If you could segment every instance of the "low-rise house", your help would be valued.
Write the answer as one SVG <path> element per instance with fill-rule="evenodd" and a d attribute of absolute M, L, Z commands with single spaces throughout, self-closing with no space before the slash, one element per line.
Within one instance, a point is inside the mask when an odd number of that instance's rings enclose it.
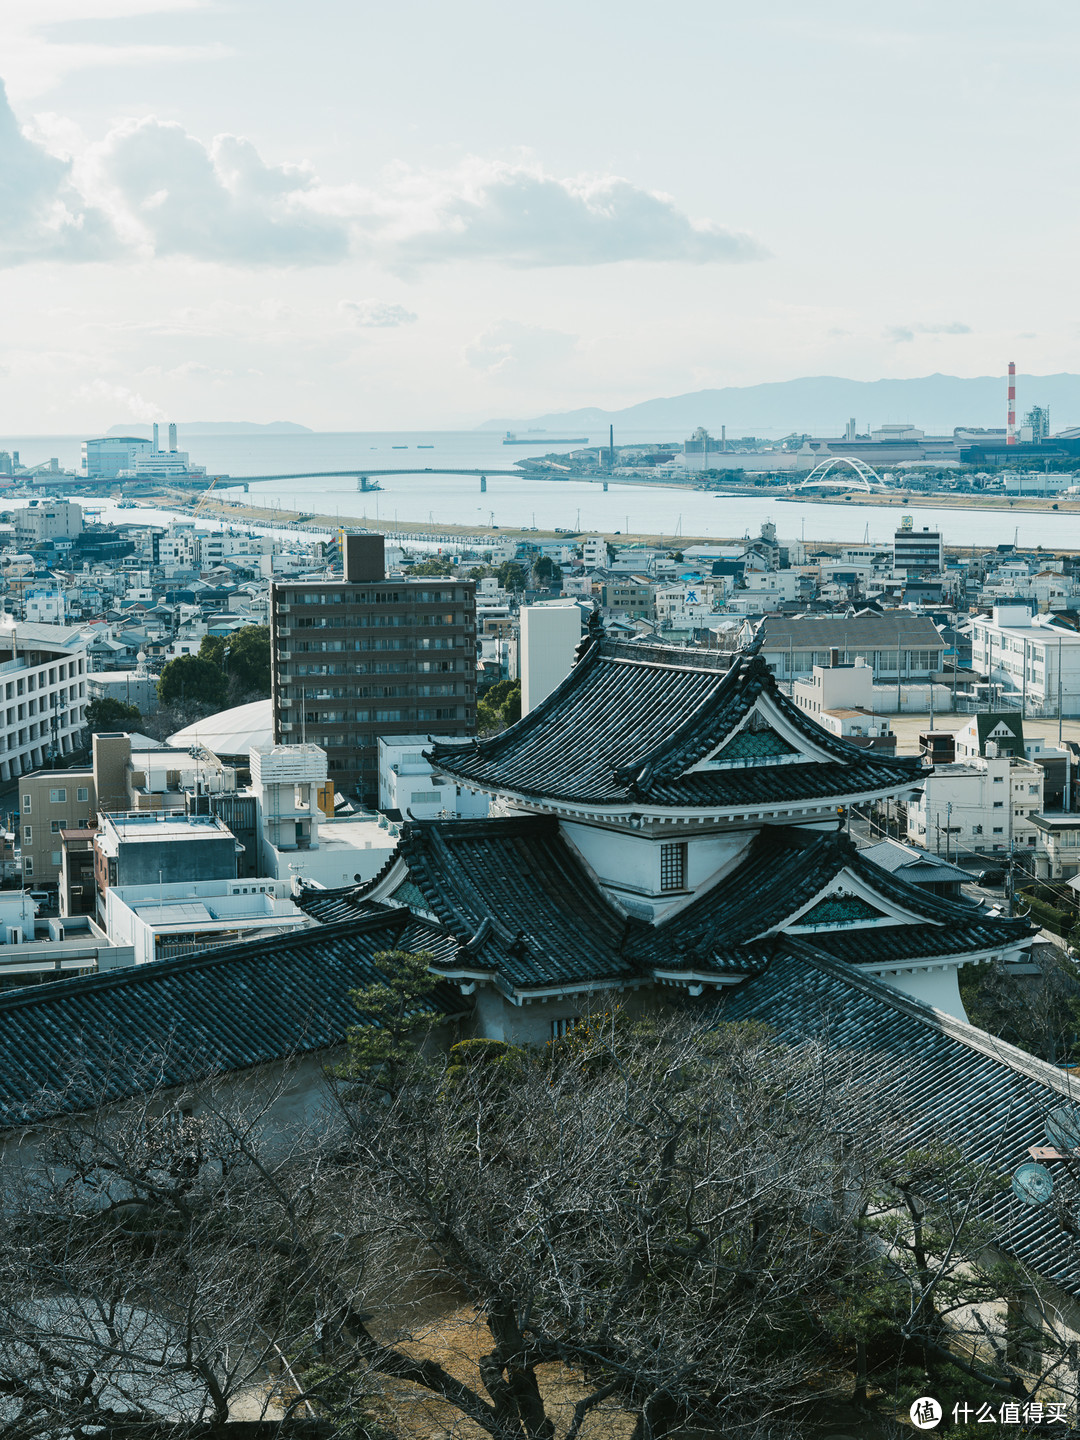
<path fill-rule="evenodd" d="M 863 858 L 871 861 L 905 882 L 946 900 L 963 900 L 962 886 L 971 881 L 971 875 L 960 867 L 890 838 L 870 846 L 861 852 Z"/>
<path fill-rule="evenodd" d="M 1036 873 L 1040 879 L 1073 881 L 1080 873 L 1080 814 L 1046 811 L 1032 817 L 1038 836 L 1036 855 Z"/>
<path fill-rule="evenodd" d="M 261 943 L 293 930 L 305 929 L 310 922 L 292 900 L 290 879 L 255 878 L 244 880 L 220 880 L 110 887 L 105 904 L 105 928 L 113 943 L 131 947 L 136 965 L 171 959 L 241 942 Z"/>

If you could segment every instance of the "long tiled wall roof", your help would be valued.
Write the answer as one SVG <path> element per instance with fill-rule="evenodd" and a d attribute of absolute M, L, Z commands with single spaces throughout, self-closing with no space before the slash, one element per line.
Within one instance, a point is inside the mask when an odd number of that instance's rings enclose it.
<path fill-rule="evenodd" d="M 407 910 L 383 911 L 265 942 L 243 944 L 172 960 L 0 993 L 0 1127 L 26 1123 L 38 1114 L 78 1110 L 136 1093 L 151 1083 L 179 1084 L 209 1073 L 236 1070 L 341 1044 L 348 1027 L 361 1021 L 350 992 L 379 978 L 373 955 L 388 949 L 430 950 L 439 961 L 453 953 L 452 941 L 435 927 L 415 920 Z M 432 998 L 433 1013 L 456 1014 L 467 1008 L 457 988 L 444 983 Z"/>
<path fill-rule="evenodd" d="M 720 1013 L 727 1020 L 762 1019 L 787 1043 L 820 1042 L 851 1089 L 851 1119 L 862 1117 L 897 1154 L 935 1142 L 957 1147 L 973 1162 L 1004 1178 L 1029 1159 L 1028 1146 L 1046 1144 L 1045 1120 L 1051 1109 L 1080 1097 L 1067 1075 L 970 1025 L 935 1010 L 821 954 L 816 936 L 813 949 L 800 943 L 761 974 L 726 994 Z M 1064 1230 L 1051 1205 L 1036 1209 L 1022 1204 L 1006 1187 L 996 1203 L 995 1226 L 997 1241 L 1048 1279 L 1080 1295 L 1080 1238 Z"/>

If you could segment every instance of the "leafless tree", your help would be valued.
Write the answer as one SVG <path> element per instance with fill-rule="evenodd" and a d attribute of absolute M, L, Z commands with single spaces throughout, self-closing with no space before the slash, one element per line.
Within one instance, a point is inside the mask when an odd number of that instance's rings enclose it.
<path fill-rule="evenodd" d="M 802 1435 L 819 1401 L 881 1384 L 883 1336 L 917 1369 L 942 1368 L 1003 1395 L 1033 1394 L 1041 1377 L 1055 1383 L 1061 1355 L 1022 1353 L 1006 1307 L 1038 1305 L 1036 1281 L 986 1255 L 999 1175 L 942 1149 L 903 1154 L 901 1117 L 889 1117 L 890 1135 L 859 1131 L 865 1097 L 822 1048 L 781 1046 L 766 1030 L 676 1017 L 634 1024 L 614 1011 L 597 1015 L 558 1043 L 530 1050 L 475 1040 L 397 1070 L 393 1087 L 329 1071 L 318 1114 L 297 1111 L 292 1079 L 149 1089 L 133 1100 L 43 1122 L 6 1151 L 0 1254 L 0 1431 L 7 1440 L 102 1436 L 112 1440 L 199 1440 L 274 1433 L 286 1437 L 478 1432 L 499 1440 L 573 1440 L 602 1433 L 652 1440 L 686 1430 L 761 1440 Z"/>

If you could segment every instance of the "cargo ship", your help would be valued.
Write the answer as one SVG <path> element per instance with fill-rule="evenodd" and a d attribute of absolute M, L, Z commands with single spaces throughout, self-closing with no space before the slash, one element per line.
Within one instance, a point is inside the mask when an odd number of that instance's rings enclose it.
<path fill-rule="evenodd" d="M 548 436 L 546 432 L 539 432 L 531 431 L 523 436 L 507 431 L 502 442 L 505 445 L 538 445 L 542 444 L 559 445 L 587 444 L 590 437 L 556 437 Z"/>

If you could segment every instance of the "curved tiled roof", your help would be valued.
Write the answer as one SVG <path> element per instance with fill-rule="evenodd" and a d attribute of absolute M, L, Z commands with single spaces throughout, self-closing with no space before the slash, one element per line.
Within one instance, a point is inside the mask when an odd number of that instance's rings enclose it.
<path fill-rule="evenodd" d="M 0 1127 L 31 1122 L 36 1115 L 81 1110 L 102 1102 L 122 1099 L 154 1084 L 177 1085 L 211 1073 L 237 1070 L 341 1044 L 348 1028 L 362 1020 L 350 992 L 379 978 L 373 955 L 388 949 L 428 950 L 440 961 L 453 954 L 453 945 L 443 933 L 401 909 L 376 911 L 338 925 L 314 928 L 265 942 L 240 944 L 190 956 L 0 993 Z M 459 1015 L 466 1007 L 456 987 L 444 983 L 431 998 L 433 1011 Z"/>
<path fill-rule="evenodd" d="M 366 914 L 394 867 L 403 862 L 424 906 L 453 941 L 453 955 L 442 963 L 449 973 L 491 976 L 509 992 L 652 982 L 657 972 L 752 973 L 766 962 L 774 937 L 844 869 L 856 875 L 883 900 L 916 917 L 912 924 L 817 933 L 839 945 L 841 935 L 863 960 L 976 953 L 1017 944 L 1031 933 L 1027 921 L 984 918 L 972 905 L 939 898 L 892 876 L 864 859 L 841 832 L 763 825 L 737 867 L 658 925 L 623 911 L 605 893 L 561 832 L 555 817 L 523 816 L 470 821 L 415 822 L 405 825 L 396 854 L 373 881 L 338 892 L 309 892 L 298 901 L 313 918 L 338 919 L 349 913 Z"/>
<path fill-rule="evenodd" d="M 897 1156 L 918 1147 L 944 1144 L 957 1148 L 970 1164 L 1005 1178 L 1029 1158 L 1028 1146 L 1046 1144 L 1045 1117 L 1066 1098 L 1080 1100 L 1080 1091 L 1070 1076 L 967 1023 L 936 1010 L 821 953 L 821 936 L 813 937 L 812 948 L 801 941 L 763 973 L 725 994 L 720 1013 L 725 1020 L 763 1019 L 783 1042 L 819 1042 L 843 1083 L 858 1076 L 849 1105 L 867 1114 L 885 1143 Z M 1053 1205 L 1026 1207 L 1005 1186 L 995 1203 L 994 1227 L 996 1243 L 1075 1295 L 1080 1293 L 1080 1238 L 1064 1229 Z"/>
<path fill-rule="evenodd" d="M 666 660 L 593 638 L 563 683 L 528 715 L 498 736 L 465 744 L 436 743 L 429 754 L 434 766 L 466 784 L 529 797 L 602 805 L 647 804 L 679 808 L 723 807 L 807 798 L 814 799 L 898 788 L 916 781 L 922 770 L 917 757 L 899 759 L 871 753 L 823 730 L 780 692 L 763 658 L 745 655 L 725 669 L 710 652 L 677 652 Z M 795 764 L 778 762 L 685 774 L 732 735 L 763 693 L 805 740 L 809 751 L 824 759 Z"/>

